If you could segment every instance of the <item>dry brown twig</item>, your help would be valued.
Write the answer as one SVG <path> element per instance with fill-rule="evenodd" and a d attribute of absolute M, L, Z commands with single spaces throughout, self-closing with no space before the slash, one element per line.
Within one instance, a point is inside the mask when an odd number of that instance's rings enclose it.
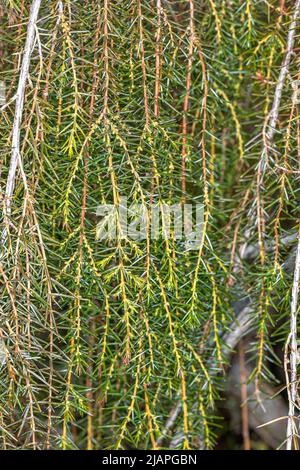
<path fill-rule="evenodd" d="M 257 207 L 258 231 L 261 259 L 261 263 L 264 264 L 264 237 L 265 225 L 263 203 L 261 193 L 263 185 L 264 174 L 266 169 L 268 157 L 268 151 L 272 143 L 276 129 L 279 113 L 283 89 L 289 71 L 289 67 L 293 51 L 297 25 L 300 14 L 300 0 L 296 0 L 293 10 L 293 17 L 288 30 L 286 51 L 281 65 L 279 75 L 275 89 L 272 106 L 264 124 L 263 131 L 263 148 L 260 157 L 257 170 Z"/>
<path fill-rule="evenodd" d="M 5 197 L 3 213 L 7 225 L 9 221 L 11 213 L 11 206 L 15 183 L 17 167 L 20 159 L 20 136 L 24 102 L 25 90 L 28 77 L 32 51 L 36 34 L 36 25 L 39 11 L 41 4 L 41 0 L 34 0 L 31 6 L 27 31 L 27 35 L 19 78 L 19 80 L 16 94 L 15 111 L 12 134 L 11 153 L 11 158 L 5 193 Z M 7 236 L 7 227 L 2 230 L 1 242 L 4 246 Z"/>
<path fill-rule="evenodd" d="M 299 224 L 298 241 L 295 264 L 292 291 L 291 313 L 290 320 L 290 332 L 286 344 L 286 351 L 289 345 L 290 347 L 289 361 L 290 367 L 290 375 L 287 369 L 287 364 L 285 364 L 285 369 L 287 380 L 287 384 L 289 407 L 289 415 L 287 427 L 287 438 L 286 449 L 291 451 L 293 443 L 297 441 L 297 427 L 295 423 L 296 404 L 298 397 L 297 365 L 298 361 L 297 336 L 297 323 L 298 301 L 299 290 L 300 270 L 300 222 Z"/>

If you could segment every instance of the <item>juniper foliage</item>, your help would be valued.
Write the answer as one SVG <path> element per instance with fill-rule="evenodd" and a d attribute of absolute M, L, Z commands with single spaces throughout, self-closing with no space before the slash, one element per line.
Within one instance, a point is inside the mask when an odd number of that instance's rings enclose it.
<path fill-rule="evenodd" d="M 7 209 L 6 187 L 11 158 L 15 101 L 32 1 L 4 0 L 1 6 L 0 78 L 6 87 L 6 104 L 1 111 L 1 169 L 2 230 L 8 232 L 1 242 L 0 361 L 0 440 L 2 449 L 41 448 L 85 449 L 126 448 L 215 448 L 222 423 L 216 405 L 225 383 L 230 360 L 226 336 L 237 323 L 232 301 L 248 297 L 252 304 L 251 327 L 256 335 L 249 352 L 253 362 L 251 378 L 259 391 L 261 381 L 276 381 L 270 363 L 286 369 L 290 402 L 290 435 L 297 435 L 297 389 L 293 364 L 297 334 L 297 278 L 282 266 L 296 242 L 299 222 L 299 87 L 298 28 L 299 2 L 268 0 L 83 0 L 41 1 L 30 59 L 21 124 L 20 150 L 10 213 Z M 198 250 L 187 250 L 181 240 L 163 238 L 135 241 L 128 238 L 114 242 L 96 239 L 98 204 L 118 204 L 124 195 L 134 203 L 197 202 L 205 204 L 203 238 Z M 291 51 L 279 98 L 278 90 L 285 57 Z M 276 344 L 286 351 L 286 364 L 273 352 Z M 293 18 L 296 22 L 292 52 L 288 42 Z"/>

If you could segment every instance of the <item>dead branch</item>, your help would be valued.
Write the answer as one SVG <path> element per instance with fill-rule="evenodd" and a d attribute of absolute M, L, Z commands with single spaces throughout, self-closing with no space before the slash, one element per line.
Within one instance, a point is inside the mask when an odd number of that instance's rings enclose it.
<path fill-rule="evenodd" d="M 6 226 L 3 230 L 1 240 L 1 244 L 4 245 L 7 237 L 7 226 L 9 223 L 11 212 L 12 197 L 14 191 L 17 167 L 20 156 L 20 135 L 24 102 L 26 84 L 28 79 L 29 69 L 36 31 L 36 25 L 41 2 L 41 0 L 34 0 L 31 6 L 27 30 L 27 34 L 19 79 L 16 95 L 15 111 L 12 134 L 11 153 L 11 158 L 9 171 L 7 179 L 3 212 L 3 218 L 6 222 Z"/>
<path fill-rule="evenodd" d="M 299 291 L 300 269 L 300 223 L 299 225 L 299 230 L 298 241 L 295 264 L 292 291 L 290 326 L 290 332 L 286 346 L 290 345 L 289 365 L 290 363 L 290 375 L 286 369 L 288 394 L 289 408 L 289 416 L 287 428 L 287 442 L 286 446 L 287 450 L 291 450 L 295 437 L 296 432 L 298 427 L 295 423 L 295 411 L 298 394 L 297 387 L 297 333 L 297 322 L 298 300 Z"/>
<path fill-rule="evenodd" d="M 289 27 L 287 39 L 287 46 L 286 51 L 281 67 L 280 72 L 275 91 L 272 107 L 270 112 L 269 117 L 268 129 L 266 133 L 266 137 L 269 144 L 272 141 L 276 127 L 276 123 L 278 118 L 279 111 L 282 93 L 286 77 L 288 73 L 290 61 L 292 56 L 295 38 L 297 22 L 299 18 L 300 14 L 300 0 L 296 0 L 294 7 L 294 12 L 292 20 Z"/>

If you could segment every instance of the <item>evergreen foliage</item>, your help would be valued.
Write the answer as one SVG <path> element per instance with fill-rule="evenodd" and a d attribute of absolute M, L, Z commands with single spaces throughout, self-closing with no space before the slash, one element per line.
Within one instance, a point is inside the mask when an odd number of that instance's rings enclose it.
<path fill-rule="evenodd" d="M 0 78 L 6 85 L 6 105 L 0 112 L 1 142 L 0 188 L 2 209 L 0 329 L 0 448 L 56 449 L 157 448 L 214 449 L 223 423 L 216 404 L 226 383 L 231 351 L 226 339 L 238 323 L 235 300 L 247 299 L 251 304 L 251 329 L 254 337 L 249 347 L 252 370 L 250 378 L 259 394 L 262 382 L 275 383 L 274 366 L 285 367 L 290 401 L 298 408 L 293 349 L 296 343 L 297 279 L 289 261 L 296 247 L 299 219 L 300 126 L 299 121 L 299 29 L 298 24 L 274 123 L 274 106 L 292 22 L 300 8 L 298 2 L 279 0 L 62 0 L 41 1 L 29 69 L 21 125 L 20 151 L 10 214 L 5 194 L 11 158 L 15 101 L 32 1 L 4 0 L 1 7 Z M 204 204 L 204 234 L 198 250 L 187 250 L 182 240 L 147 237 L 144 241 L 96 239 L 98 204 L 118 204 L 123 196 L 136 203 L 155 204 L 184 202 Z M 290 410 L 292 434 L 297 434 L 296 410 Z M 284 352 L 286 361 L 273 350 L 275 345 Z"/>

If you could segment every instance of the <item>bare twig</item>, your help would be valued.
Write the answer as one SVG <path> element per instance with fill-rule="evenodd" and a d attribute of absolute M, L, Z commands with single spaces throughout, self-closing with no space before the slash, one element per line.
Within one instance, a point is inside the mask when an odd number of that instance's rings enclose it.
<path fill-rule="evenodd" d="M 290 353 L 289 357 L 290 367 L 290 380 L 288 379 L 289 375 L 287 373 L 287 385 L 289 392 L 288 396 L 289 402 L 289 416 L 287 428 L 287 442 L 286 446 L 287 450 L 291 450 L 295 435 L 295 426 L 294 422 L 295 414 L 295 406 L 298 394 L 297 389 L 297 322 L 298 300 L 299 289 L 300 271 L 300 223 L 299 225 L 298 244 L 297 248 L 294 272 L 294 276 L 292 290 L 291 315 L 290 320 L 290 333 L 287 342 L 290 346 Z"/>
<path fill-rule="evenodd" d="M 275 91 L 273 103 L 271 110 L 269 114 L 269 120 L 268 129 L 266 133 L 268 144 L 273 138 L 276 127 L 276 122 L 278 118 L 279 110 L 283 88 L 288 71 L 291 58 L 293 51 L 297 22 L 299 18 L 300 14 L 300 0 L 296 0 L 294 7 L 294 12 L 292 20 L 289 27 L 287 39 L 287 46 L 286 51 L 281 67 L 280 72 Z"/>
<path fill-rule="evenodd" d="M 289 69 L 289 67 L 293 51 L 297 24 L 300 14 L 300 0 L 296 0 L 294 5 L 292 21 L 289 26 L 287 38 L 287 46 L 280 69 L 280 71 L 275 90 L 272 106 L 264 124 L 263 133 L 263 147 L 258 164 L 257 171 L 257 211 L 256 211 L 261 264 L 264 265 L 265 253 L 264 239 L 265 225 L 265 220 L 262 194 L 264 175 L 267 166 L 268 150 L 272 143 L 276 128 L 284 85 Z"/>
<path fill-rule="evenodd" d="M 158 447 L 161 446 L 164 440 L 167 436 L 169 431 L 172 429 L 179 414 L 181 410 L 182 406 L 181 407 L 181 402 L 178 402 L 173 408 L 167 420 L 163 430 L 160 436 L 157 440 L 156 444 Z"/>
<path fill-rule="evenodd" d="M 36 31 L 36 24 L 41 2 L 41 0 L 34 0 L 31 6 L 25 46 L 16 95 L 15 112 L 12 135 L 11 154 L 11 158 L 9 171 L 7 179 L 3 215 L 9 220 L 11 213 L 11 200 L 14 191 L 17 167 L 20 156 L 20 135 L 24 101 L 25 89 L 28 76 L 32 50 L 33 48 Z M 5 227 L 2 232 L 1 243 L 4 244 L 7 237 L 7 228 Z"/>

